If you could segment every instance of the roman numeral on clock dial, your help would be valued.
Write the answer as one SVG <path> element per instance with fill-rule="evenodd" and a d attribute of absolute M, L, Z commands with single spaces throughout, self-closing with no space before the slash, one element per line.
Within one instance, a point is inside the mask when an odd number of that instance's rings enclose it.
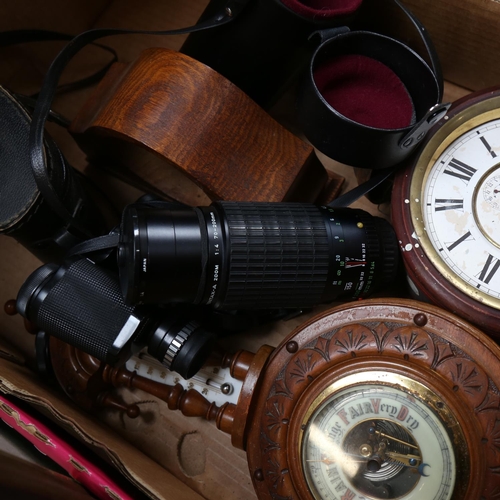
<path fill-rule="evenodd" d="M 488 151 L 493 158 L 496 158 L 497 156 L 495 152 L 487 141 L 484 136 L 480 136 L 480 139 L 481 141 Z"/>
<path fill-rule="evenodd" d="M 396 231 L 401 239 L 404 260 L 416 287 L 436 303 L 462 311 L 464 317 L 479 325 L 484 325 L 485 330 L 498 332 L 500 338 L 500 89 L 494 105 L 491 109 L 484 108 L 484 102 L 477 103 L 477 116 L 464 109 L 448 115 L 441 128 L 436 127 L 436 134 L 427 138 L 420 157 L 413 166 L 409 186 L 406 179 L 400 182 L 407 188 L 403 200 L 403 217 L 410 217 L 410 224 L 403 229 L 399 224 L 399 213 L 393 209 Z M 398 195 L 394 193 L 394 200 L 399 201 Z M 428 269 L 432 282 L 427 279 Z M 456 290 L 456 295 L 449 293 Z"/>
<path fill-rule="evenodd" d="M 487 284 L 489 284 L 491 280 L 495 275 L 500 267 L 500 260 L 496 258 L 489 254 L 484 266 L 477 278 Z"/>
<path fill-rule="evenodd" d="M 450 251 L 457 247 L 460 244 L 465 241 L 470 237 L 471 237 L 471 233 L 472 232 L 468 231 L 467 232 L 448 246 L 446 247 L 448 251 Z M 444 250 L 442 249 L 444 248 L 440 248 L 440 251 Z"/>
<path fill-rule="evenodd" d="M 463 205 L 464 199 L 453 199 L 439 198 L 435 198 L 435 212 L 449 210 L 463 210 Z"/>
<path fill-rule="evenodd" d="M 452 158 L 448 164 L 448 168 L 444 170 L 444 173 L 449 175 L 463 180 L 469 182 L 472 177 L 476 172 L 476 169 L 459 160 Z"/>

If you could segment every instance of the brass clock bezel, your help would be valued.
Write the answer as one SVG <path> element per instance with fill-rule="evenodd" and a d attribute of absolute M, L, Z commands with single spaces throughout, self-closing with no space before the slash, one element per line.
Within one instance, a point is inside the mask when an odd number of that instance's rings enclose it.
<path fill-rule="evenodd" d="M 443 400 L 428 386 L 403 374 L 379 369 L 353 373 L 333 382 L 321 392 L 309 407 L 303 417 L 300 430 L 298 448 L 304 475 L 307 482 L 307 474 L 304 468 L 304 438 L 312 417 L 323 405 L 328 403 L 335 395 L 350 389 L 355 389 L 360 386 L 389 387 L 399 390 L 422 403 L 428 408 L 428 412 L 432 412 L 442 424 L 442 429 L 447 435 L 452 445 L 453 460 L 456 468 L 458 452 L 463 462 L 467 463 L 469 459 L 464 437 L 457 419 Z M 451 493 L 453 497 L 457 489 L 457 480 L 455 476 L 454 487 Z"/>
<path fill-rule="evenodd" d="M 415 237 L 430 261 L 445 279 L 462 292 L 479 302 L 500 311 L 500 300 L 479 290 L 456 275 L 440 257 L 428 237 L 424 222 L 422 200 L 424 187 L 427 182 L 430 171 L 444 151 L 457 139 L 474 128 L 495 119 L 500 119 L 500 96 L 495 96 L 469 106 L 451 118 L 445 117 L 446 121 L 429 140 L 420 153 L 415 167 L 410 185 L 409 196 L 410 213 L 415 232 Z"/>
<path fill-rule="evenodd" d="M 428 406 L 430 406 L 440 419 L 447 422 L 451 426 L 458 425 L 458 421 L 450 412 L 449 408 L 442 401 L 435 392 L 422 383 L 405 375 L 388 371 L 384 371 L 380 370 L 365 371 L 354 373 L 347 376 L 330 384 L 317 396 L 304 415 L 301 427 L 307 424 L 312 416 L 321 405 L 336 394 L 347 389 L 354 388 L 360 385 L 370 385 L 387 386 L 399 389 L 419 400 Z"/>

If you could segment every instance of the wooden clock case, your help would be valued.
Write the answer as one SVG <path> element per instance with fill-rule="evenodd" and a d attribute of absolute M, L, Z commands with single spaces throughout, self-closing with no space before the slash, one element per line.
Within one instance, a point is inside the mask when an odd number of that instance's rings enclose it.
<path fill-rule="evenodd" d="M 306 485 L 300 462 L 299 445 L 302 417 L 316 396 L 331 383 L 355 372 L 378 369 L 409 376 L 432 388 L 458 419 L 466 448 L 458 448 L 457 459 L 459 474 L 452 499 L 495 498 L 490 493 L 499 489 L 500 446 L 496 438 L 500 408 L 500 348 L 480 331 L 451 314 L 432 305 L 401 299 L 369 299 L 354 305 L 345 305 L 326 312 L 297 329 L 273 352 L 261 375 L 262 381 L 252 402 L 249 416 L 250 422 L 246 447 L 250 471 L 259 499 L 312 498 Z"/>
<path fill-rule="evenodd" d="M 484 331 L 493 336 L 496 340 L 500 340 L 500 311 L 479 301 L 474 299 L 458 289 L 446 280 L 424 252 L 422 246 L 418 244 L 418 237 L 411 220 L 411 199 L 410 188 L 412 181 L 412 175 L 418 164 L 415 155 L 407 166 L 398 171 L 392 192 L 391 203 L 393 213 L 392 222 L 399 239 L 403 258 L 413 294 L 420 300 L 427 300 L 457 314 L 476 325 Z M 446 116 L 433 127 L 422 143 L 420 151 L 424 148 L 432 138 L 433 134 L 455 117 L 465 111 L 472 105 L 479 104 L 490 99 L 496 99 L 500 104 L 500 87 L 495 87 L 488 90 L 476 92 L 465 96 L 453 103 Z"/>

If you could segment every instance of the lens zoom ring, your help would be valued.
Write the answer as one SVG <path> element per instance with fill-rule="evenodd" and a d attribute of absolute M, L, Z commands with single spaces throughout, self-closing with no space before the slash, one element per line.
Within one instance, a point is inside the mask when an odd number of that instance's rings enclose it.
<path fill-rule="evenodd" d="M 264 309 L 286 307 L 295 307 L 297 303 L 305 307 L 317 304 L 320 300 L 326 284 L 329 267 L 329 243 L 323 215 L 316 206 L 305 204 L 260 204 L 221 202 L 226 217 L 227 243 L 228 252 L 227 287 L 224 299 L 218 306 L 227 309 L 236 309 L 252 303 L 254 308 Z"/>
<path fill-rule="evenodd" d="M 86 259 L 81 259 L 71 264 L 65 274 L 51 290 L 42 304 L 35 319 L 35 323 L 46 332 L 100 359 L 104 360 L 117 335 L 132 313 L 133 308 L 124 304 L 117 279 L 109 275 L 102 269 L 94 265 Z"/>

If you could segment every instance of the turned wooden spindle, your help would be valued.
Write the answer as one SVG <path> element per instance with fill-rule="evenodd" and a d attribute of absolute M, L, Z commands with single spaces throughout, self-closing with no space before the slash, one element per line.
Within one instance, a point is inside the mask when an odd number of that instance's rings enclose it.
<path fill-rule="evenodd" d="M 220 407 L 210 402 L 194 389 L 185 390 L 181 384 L 177 384 L 173 386 L 157 382 L 138 375 L 136 372 L 132 372 L 123 367 L 114 368 L 109 365 L 105 365 L 102 371 L 102 381 L 115 387 L 125 387 L 131 389 L 140 389 L 166 402 L 170 410 L 179 410 L 184 415 L 190 417 L 200 417 L 210 421 L 215 421 L 217 427 L 224 432 L 231 434 L 232 430 L 233 419 L 235 405 L 230 403 L 226 403 Z"/>
<path fill-rule="evenodd" d="M 232 377 L 238 380 L 243 381 L 245 378 L 256 354 L 244 350 L 240 350 L 233 354 L 227 353 L 222 359 L 221 364 L 222 368 L 229 368 Z"/>
<path fill-rule="evenodd" d="M 173 386 L 157 382 L 141 376 L 122 367 L 116 369 L 106 364 L 100 372 L 104 384 L 111 386 L 142 390 L 167 403 L 169 410 L 179 410 L 184 415 L 190 417 L 200 417 L 210 421 L 214 421 L 218 429 L 231 435 L 232 445 L 245 450 L 246 441 L 252 419 L 250 414 L 251 402 L 259 387 L 262 370 L 274 348 L 265 344 L 255 353 L 242 350 L 232 354 L 226 354 L 221 356 L 223 368 L 229 368 L 231 376 L 244 382 L 236 405 L 227 403 L 219 407 L 205 399 L 200 393 L 193 389 L 185 390 L 181 384 Z"/>
<path fill-rule="evenodd" d="M 16 315 L 17 313 L 16 300 L 14 299 L 9 299 L 4 305 L 4 311 L 7 315 L 12 316 Z"/>
<path fill-rule="evenodd" d="M 233 446 L 245 449 L 246 438 L 251 420 L 249 413 L 252 399 L 259 387 L 259 376 L 273 348 L 269 346 L 262 346 L 256 354 L 246 351 L 239 351 L 233 355 L 221 354 L 217 356 L 221 361 L 220 365 L 224 368 L 229 368 L 232 377 L 244 381 L 237 404 L 226 403 L 219 407 L 194 389 L 185 389 L 180 383 L 173 386 L 151 380 L 123 367 L 113 367 L 99 362 L 91 356 L 51 336 L 50 343 L 50 354 L 54 372 L 59 383 L 68 396 L 85 409 L 108 408 L 124 411 L 129 417 L 134 418 L 140 413 L 137 405 L 126 405 L 110 392 L 114 388 L 124 388 L 141 390 L 165 402 L 170 410 L 178 410 L 187 417 L 197 417 L 214 422 L 218 429 L 230 435 Z"/>
<path fill-rule="evenodd" d="M 265 344 L 255 353 L 242 350 L 232 354 L 212 353 L 211 362 L 218 359 L 222 368 L 228 368 L 232 377 L 243 382 L 237 404 L 226 403 L 219 407 L 194 389 L 185 389 L 180 383 L 173 386 L 161 383 L 139 375 L 123 367 L 114 367 L 100 362 L 95 358 L 54 337 L 50 337 L 50 358 L 54 374 L 61 387 L 68 396 L 80 406 L 88 410 L 100 408 L 112 409 L 122 411 L 130 418 L 135 418 L 141 413 L 138 405 L 125 403 L 110 391 L 117 388 L 139 389 L 165 402 L 170 410 L 178 410 L 187 417 L 199 417 L 209 421 L 214 421 L 218 429 L 231 435 L 232 444 L 236 447 L 245 449 L 249 427 L 252 417 L 250 413 L 253 398 L 259 388 L 261 372 L 274 348 Z M 7 314 L 16 314 L 15 301 L 9 301 L 4 308 Z"/>
<path fill-rule="evenodd" d="M 230 369 L 230 372 L 233 377 L 243 382 L 237 405 L 234 412 L 234 418 L 233 431 L 231 435 L 232 445 L 238 448 L 246 449 L 247 436 L 252 419 L 250 412 L 252 399 L 258 391 L 261 382 L 260 375 L 274 348 L 268 345 L 263 345 L 255 354 L 242 350 L 231 356 L 225 356 L 221 365 Z"/>
<path fill-rule="evenodd" d="M 122 411 L 131 419 L 137 418 L 140 414 L 140 407 L 136 404 L 126 404 L 108 391 L 103 391 L 98 394 L 96 401 L 97 407 Z"/>

